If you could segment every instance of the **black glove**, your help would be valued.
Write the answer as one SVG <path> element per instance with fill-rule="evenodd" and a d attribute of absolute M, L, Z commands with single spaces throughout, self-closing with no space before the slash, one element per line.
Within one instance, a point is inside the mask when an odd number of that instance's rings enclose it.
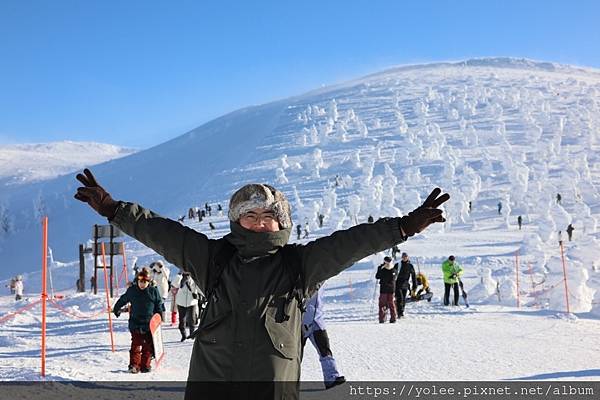
<path fill-rule="evenodd" d="M 86 168 L 83 172 L 83 174 L 77 174 L 76 179 L 80 181 L 84 186 L 77 189 L 77 193 L 74 196 L 76 199 L 86 203 L 102 216 L 110 219 L 114 217 L 119 203 L 117 201 L 113 200 L 109 193 L 104 190 L 98 183 L 90 170 Z"/>
<path fill-rule="evenodd" d="M 193 299 L 198 299 L 199 297 L 200 296 L 196 293 L 192 293 Z"/>
<path fill-rule="evenodd" d="M 121 313 L 121 311 L 119 310 L 113 310 L 113 313 L 118 319 Z"/>
<path fill-rule="evenodd" d="M 431 224 L 437 222 L 445 222 L 445 219 L 442 215 L 443 211 L 436 208 L 448 200 L 451 197 L 446 193 L 438 197 L 441 192 L 441 188 L 435 188 L 430 194 L 422 205 L 408 214 L 400 219 L 400 226 L 406 236 L 409 237 L 421 232 Z"/>

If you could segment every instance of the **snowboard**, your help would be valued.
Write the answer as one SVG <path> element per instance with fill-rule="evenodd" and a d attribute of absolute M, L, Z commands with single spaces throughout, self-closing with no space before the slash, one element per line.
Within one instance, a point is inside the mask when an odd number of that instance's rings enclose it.
<path fill-rule="evenodd" d="M 162 320 L 160 314 L 156 313 L 153 316 L 149 324 L 151 334 L 153 342 L 153 346 L 155 363 L 155 368 L 159 368 L 158 367 L 164 356 L 164 350 L 162 336 Z"/>
<path fill-rule="evenodd" d="M 407 303 L 411 302 L 415 302 L 423 300 L 431 301 L 432 296 L 433 298 L 433 293 L 429 292 L 431 293 L 425 293 L 420 295 L 416 298 L 414 299 L 410 297 L 409 296 L 406 300 Z"/>

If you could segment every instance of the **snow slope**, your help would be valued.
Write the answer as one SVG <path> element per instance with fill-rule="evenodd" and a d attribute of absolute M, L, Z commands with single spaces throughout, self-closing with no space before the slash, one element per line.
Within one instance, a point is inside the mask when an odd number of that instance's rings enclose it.
<path fill-rule="evenodd" d="M 80 169 L 85 166 L 99 163 L 132 154 L 134 150 L 103 143 L 62 141 L 52 143 L 34 144 L 0 145 L 0 188 L 7 189 L 13 185 L 21 185 L 54 178 Z"/>
<path fill-rule="evenodd" d="M 326 283 L 326 296 L 333 350 L 342 371 L 351 379 L 599 379 L 597 331 L 600 326 L 600 247 L 597 225 L 600 209 L 600 197 L 597 187 L 600 177 L 600 73 L 596 70 L 525 60 L 498 58 L 402 67 L 277 102 L 236 111 L 159 146 L 93 167 L 95 174 L 117 199 L 134 200 L 172 218 L 185 214 L 189 207 L 221 203 L 227 213 L 227 199 L 239 185 L 252 181 L 267 181 L 282 189 L 292 202 L 294 223 L 310 223 L 311 239 L 374 217 L 404 214 L 417 206 L 434 186 L 440 186 L 453 197 L 444 209 L 449 220 L 400 246 L 431 279 L 435 297 L 431 303 L 409 305 L 408 317 L 395 325 L 377 325 L 372 301 L 375 293 L 374 270 L 384 254 L 371 256 Z M 77 275 L 77 244 L 88 241 L 92 223 L 106 223 L 71 198 L 77 185 L 70 175 L 0 194 L 15 227 L 0 239 L 0 256 L 3 260 L 2 279 L 24 272 L 27 295 L 33 300 L 39 297 L 39 217 L 44 210 L 50 217 L 50 244 L 54 258 L 51 269 L 55 291 L 73 289 Z M 129 340 L 125 321 L 117 320 L 117 354 L 109 353 L 105 317 L 76 321 L 51 309 L 51 379 L 131 379 L 124 371 Z M 4 322 L 0 333 L 2 366 L 0 377 L 6 380 L 36 379 L 39 309 Z M 469 309 L 441 308 L 439 295 L 443 288 L 439 264 L 452 253 L 466 269 L 464 280 L 473 306 Z M 178 343 L 178 331 L 166 328 L 168 358 L 158 374 L 161 379 L 185 380 L 191 343 Z M 215 215 L 201 222 L 183 221 L 215 239 L 229 232 L 226 217 Z M 65 305 L 91 314 L 100 310 L 103 296 L 78 295 L 64 300 Z M 128 265 L 144 265 L 158 257 L 150 250 L 127 238 Z M 319 379 L 318 361 L 313 350 L 307 349 L 302 378 Z M 564 244 L 571 314 L 563 314 L 566 309 L 559 230 Z M 0 317 L 15 307 L 7 296 L 0 303 Z M 569 242 L 564 231 L 570 222 L 575 227 L 574 240 Z M 423 354 L 413 354 L 410 349 L 414 342 L 422 344 Z M 317 225 L 316 213 L 326 215 L 323 229 Z M 515 223 L 518 215 L 524 216 L 521 231 Z M 415 367 L 414 359 L 425 359 Z"/>

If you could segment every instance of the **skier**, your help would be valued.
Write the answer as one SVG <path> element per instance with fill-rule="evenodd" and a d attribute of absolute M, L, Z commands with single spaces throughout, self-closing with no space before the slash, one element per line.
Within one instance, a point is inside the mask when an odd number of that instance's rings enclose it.
<path fill-rule="evenodd" d="M 374 221 L 374 219 L 371 214 L 370 216 L 369 214 L 367 222 L 369 223 L 373 223 Z"/>
<path fill-rule="evenodd" d="M 330 344 L 324 320 L 322 293 L 322 287 L 311 297 L 306 306 L 306 311 L 303 318 L 303 335 L 302 344 L 303 350 L 308 338 L 319 354 L 319 358 L 323 374 L 325 387 L 328 389 L 346 382 L 345 377 L 340 374 L 330 348 Z"/>
<path fill-rule="evenodd" d="M 297 235 L 297 239 L 299 240 L 301 239 L 302 227 L 300 224 L 297 224 L 296 229 Z"/>
<path fill-rule="evenodd" d="M 198 322 L 198 305 L 201 295 L 195 283 L 188 272 L 184 272 L 182 275 L 178 286 L 179 288 L 176 295 L 176 301 L 179 317 L 179 329 L 182 335 L 181 342 L 191 337 L 194 329 Z M 189 330 L 189 335 L 186 335 L 185 331 L 186 325 Z"/>
<path fill-rule="evenodd" d="M 221 205 L 220 202 L 217 206 L 217 208 L 219 216 L 223 216 L 223 210 Z"/>
<path fill-rule="evenodd" d="M 322 228 L 323 226 L 324 219 L 324 215 L 320 213 L 318 216 L 319 223 L 319 227 Z"/>
<path fill-rule="evenodd" d="M 445 222 L 442 210 L 437 208 L 451 197 L 435 187 L 422 205 L 403 217 L 383 218 L 372 224 L 362 224 L 315 240 L 305 245 L 287 244 L 292 226 L 290 206 L 283 193 L 266 184 L 248 184 L 236 191 L 230 199 L 229 213 L 231 233 L 220 239 L 211 240 L 205 235 L 146 209 L 137 204 L 114 200 L 98 183 L 88 168 L 76 177 L 83 185 L 77 189 L 76 199 L 84 202 L 124 232 L 160 254 L 169 262 L 188 271 L 208 301 L 198 328 L 191 358 L 185 398 L 215 398 L 214 387 L 206 383 L 218 381 L 237 381 L 238 385 L 220 385 L 220 398 L 280 398 L 297 399 L 299 389 L 302 309 L 300 305 L 314 293 L 318 284 L 348 268 L 357 260 L 389 248 L 421 232 L 431 224 Z M 253 386 L 251 395 L 243 382 L 262 382 Z"/>
<path fill-rule="evenodd" d="M 453 305 L 458 307 L 459 293 L 459 278 L 464 272 L 461 266 L 455 261 L 455 257 L 452 255 L 450 255 L 447 260 L 443 262 L 442 266 L 444 283 L 445 287 L 444 296 L 444 305 L 449 306 L 449 301 L 450 289 L 453 288 L 454 296 Z"/>
<path fill-rule="evenodd" d="M 562 198 L 562 197 L 560 193 L 557 193 L 556 198 L 557 205 L 558 203 L 560 206 Z"/>
<path fill-rule="evenodd" d="M 498 214 L 501 215 L 502 206 L 502 202 L 500 201 L 497 206 L 498 208 Z"/>
<path fill-rule="evenodd" d="M 519 230 L 521 230 L 522 224 L 522 217 L 520 214 L 517 219 L 517 223 L 518 223 Z"/>
<path fill-rule="evenodd" d="M 188 219 L 191 219 L 189 220 L 195 219 L 196 216 L 193 208 L 190 207 L 188 211 Z"/>
<path fill-rule="evenodd" d="M 209 222 L 209 229 L 210 227 L 211 231 L 214 231 L 216 229 L 215 225 L 211 222 Z"/>
<path fill-rule="evenodd" d="M 303 238 L 308 238 L 310 232 L 309 227 L 309 226 L 308 222 L 305 222 L 304 230 L 304 234 Z"/>
<path fill-rule="evenodd" d="M 395 323 L 397 318 L 396 307 L 394 301 L 394 294 L 398 272 L 398 264 L 392 264 L 392 257 L 386 256 L 383 263 L 378 266 L 376 277 L 379 281 L 380 286 L 379 307 L 378 315 L 379 317 L 379 323 L 384 323 L 386 319 L 386 313 L 389 308 L 390 314 L 390 323 Z"/>
<path fill-rule="evenodd" d="M 396 281 L 395 290 L 396 302 L 398 317 L 400 318 L 404 317 L 404 312 L 407 294 L 409 289 L 409 279 L 411 279 L 412 286 L 411 287 L 411 297 L 414 297 L 414 293 L 417 285 L 414 267 L 410 261 L 407 252 L 402 252 L 400 267 Z"/>
<path fill-rule="evenodd" d="M 569 224 L 566 230 L 566 231 L 568 235 L 568 240 L 571 241 L 572 239 L 572 234 L 575 229 L 572 224 Z"/>
<path fill-rule="evenodd" d="M 151 358 L 153 351 L 153 344 L 149 324 L 151 319 L 155 313 L 162 313 L 164 310 L 164 305 L 158 289 L 152 284 L 150 274 L 147 270 L 143 269 L 136 276 L 137 285 L 130 286 L 122 296 L 117 301 L 114 306 L 113 313 L 117 318 L 120 316 L 122 307 L 129 303 L 131 304 L 128 326 L 131 334 L 132 340 L 130 352 L 130 359 L 128 370 L 131 373 L 146 373 L 151 371 Z"/>
<path fill-rule="evenodd" d="M 169 282 L 170 272 L 169 270 L 160 259 L 159 261 L 152 262 L 149 267 L 153 274 L 152 276 L 155 283 L 162 299 L 165 304 L 169 294 L 170 280 Z M 161 318 L 164 323 L 165 320 L 165 312 L 161 313 Z"/>
<path fill-rule="evenodd" d="M 15 279 L 14 292 L 15 290 L 15 301 L 18 301 L 22 300 L 24 288 L 23 279 L 21 275 L 17 275 Z"/>
<path fill-rule="evenodd" d="M 472 210 L 472 201 L 469 201 L 468 204 L 468 209 L 469 211 L 468 210 L 469 214 L 470 214 Z"/>

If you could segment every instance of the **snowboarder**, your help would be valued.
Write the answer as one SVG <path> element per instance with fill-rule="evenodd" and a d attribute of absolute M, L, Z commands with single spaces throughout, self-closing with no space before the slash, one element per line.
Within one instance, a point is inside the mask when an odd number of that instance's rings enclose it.
<path fill-rule="evenodd" d="M 121 315 L 121 310 L 127 303 L 131 304 L 128 326 L 132 337 L 128 370 L 131 374 L 140 372 L 145 373 L 151 371 L 151 358 L 153 351 L 153 344 L 149 324 L 152 317 L 155 313 L 162 313 L 164 310 L 164 305 L 158 289 L 151 282 L 150 274 L 147 269 L 142 269 L 136 276 L 137 285 L 130 286 L 122 296 L 117 301 L 114 306 L 113 313 L 117 318 Z"/>
<path fill-rule="evenodd" d="M 502 201 L 498 202 L 497 206 L 498 208 L 498 214 L 501 215 L 502 206 L 502 202 L 500 202 Z"/>
<path fill-rule="evenodd" d="M 318 215 L 319 227 L 321 228 L 323 227 L 324 217 L 323 213 Z"/>
<path fill-rule="evenodd" d="M 414 267 L 410 261 L 407 252 L 402 252 L 400 267 L 396 281 L 395 288 L 396 304 L 397 308 L 398 318 L 402 318 L 404 315 L 404 311 L 406 302 L 406 298 L 409 290 L 409 278 L 412 284 L 410 291 L 411 293 L 411 297 L 414 297 L 414 293 L 417 285 L 415 271 Z"/>
<path fill-rule="evenodd" d="M 157 260 L 159 261 L 152 262 L 149 267 L 153 275 L 152 276 L 155 283 L 162 299 L 165 304 L 169 294 L 169 289 L 170 283 L 169 279 L 170 275 L 170 270 L 164 264 L 161 260 Z M 162 322 L 165 322 L 165 314 L 164 311 L 161 315 Z"/>
<path fill-rule="evenodd" d="M 374 221 L 374 220 L 371 214 L 370 216 L 369 214 L 367 222 L 369 223 L 373 223 Z"/>
<path fill-rule="evenodd" d="M 572 239 L 572 234 L 575 229 L 571 223 L 570 223 L 567 228 L 566 231 L 568 235 L 568 240 L 571 241 Z"/>
<path fill-rule="evenodd" d="M 396 280 L 398 273 L 398 264 L 392 264 L 392 257 L 386 256 L 383 263 L 377 267 L 376 279 L 379 279 L 380 291 L 378 309 L 379 323 L 384 323 L 386 320 L 386 314 L 388 309 L 390 313 L 390 323 L 395 323 L 397 318 L 396 307 L 394 300 L 394 295 L 396 284 Z"/>
<path fill-rule="evenodd" d="M 562 198 L 562 197 L 560 193 L 557 193 L 556 198 L 557 205 L 558 203 L 560 206 Z"/>
<path fill-rule="evenodd" d="M 299 240 L 301 239 L 302 227 L 300 224 L 297 224 L 296 228 L 297 234 L 297 239 Z"/>
<path fill-rule="evenodd" d="M 179 328 L 181 335 L 181 342 L 191 337 L 194 329 L 198 322 L 198 306 L 201 295 L 195 283 L 188 272 L 184 272 L 178 285 L 178 290 L 176 296 L 176 301 L 179 317 Z M 186 335 L 186 325 L 189 331 L 189 335 Z"/>
<path fill-rule="evenodd" d="M 520 214 L 517 219 L 517 223 L 518 223 L 519 230 L 521 230 L 522 224 L 522 217 Z"/>
<path fill-rule="evenodd" d="M 87 204 L 119 229 L 161 254 L 169 263 L 179 266 L 189 273 L 208 300 L 197 332 L 191 357 L 185 399 L 216 398 L 215 387 L 201 383 L 220 381 L 238 381 L 239 385 L 219 385 L 219 398 L 237 398 L 247 395 L 247 386 L 243 382 L 263 382 L 262 386 L 252 385 L 253 398 L 279 398 L 298 399 L 299 392 L 302 309 L 300 305 L 316 291 L 317 285 L 349 267 L 357 260 L 392 247 L 423 231 L 432 224 L 445 222 L 440 206 L 451 197 L 436 187 L 422 205 L 403 217 L 381 218 L 373 224 L 363 224 L 335 232 L 304 245 L 287 244 L 292 226 L 290 206 L 283 193 L 266 184 L 247 184 L 231 195 L 228 213 L 231 233 L 220 239 L 212 240 L 203 234 L 133 203 L 113 200 L 109 193 L 100 186 L 88 168 L 76 177 L 82 184 L 74 197 Z"/>
<path fill-rule="evenodd" d="M 22 301 L 24 288 L 23 279 L 21 275 L 17 275 L 15 278 L 15 284 L 14 288 L 15 294 L 15 301 L 20 301 L 21 299 Z"/>
<path fill-rule="evenodd" d="M 461 266 L 455 260 L 455 256 L 450 255 L 447 260 L 443 262 L 442 266 L 444 283 L 445 288 L 444 295 L 444 305 L 449 306 L 449 300 L 450 290 L 452 287 L 454 294 L 453 305 L 458 307 L 459 295 L 459 278 L 464 272 Z"/>
<path fill-rule="evenodd" d="M 430 302 L 433 295 L 433 293 L 431 292 L 428 280 L 425 274 L 419 271 L 416 276 L 417 289 L 416 293 L 410 293 L 415 301 L 418 301 L 426 299 Z M 423 286 L 420 289 L 419 286 Z"/>
<path fill-rule="evenodd" d="M 319 354 L 319 359 L 322 369 L 325 388 L 329 389 L 346 381 L 344 376 L 341 375 L 337 368 L 336 362 L 332 354 L 330 347 L 330 343 L 324 320 L 322 292 L 322 287 L 311 297 L 306 306 L 306 311 L 303 318 L 303 335 L 302 342 L 303 352 L 307 339 L 309 339 Z"/>

